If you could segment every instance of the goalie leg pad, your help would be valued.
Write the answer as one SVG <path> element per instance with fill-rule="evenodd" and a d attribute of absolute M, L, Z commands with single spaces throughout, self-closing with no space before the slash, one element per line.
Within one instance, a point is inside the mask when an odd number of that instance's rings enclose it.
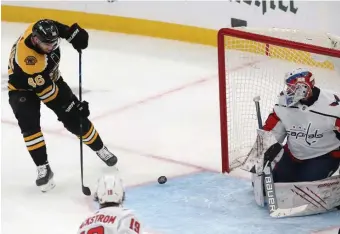
<path fill-rule="evenodd" d="M 333 176 L 323 180 L 308 182 L 284 183 L 279 183 L 275 184 L 276 193 L 278 204 L 278 208 L 285 210 L 299 208 L 297 207 L 307 206 L 302 210 L 294 214 L 287 214 L 284 216 L 302 216 L 315 214 L 333 211 L 336 207 L 340 206 L 340 175 L 336 176 Z"/>

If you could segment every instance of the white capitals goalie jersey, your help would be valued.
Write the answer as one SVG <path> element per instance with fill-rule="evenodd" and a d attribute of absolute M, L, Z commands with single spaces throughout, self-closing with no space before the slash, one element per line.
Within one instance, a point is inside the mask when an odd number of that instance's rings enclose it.
<path fill-rule="evenodd" d="M 142 229 L 142 225 L 132 212 L 131 210 L 126 209 L 119 207 L 107 207 L 100 209 L 95 213 L 86 219 L 80 226 L 77 234 L 139 234 L 143 233 Z"/>
<path fill-rule="evenodd" d="M 328 153 L 339 148 L 340 144 L 340 100 L 338 95 L 331 92 L 314 88 L 315 90 L 313 104 L 308 106 L 298 103 L 296 106 L 288 107 L 283 104 L 285 99 L 285 96 L 280 96 L 278 104 L 276 104 L 273 111 L 267 119 L 263 129 L 272 132 L 281 144 L 287 136 L 287 145 L 292 155 L 298 159 L 303 160 L 314 158 Z"/>

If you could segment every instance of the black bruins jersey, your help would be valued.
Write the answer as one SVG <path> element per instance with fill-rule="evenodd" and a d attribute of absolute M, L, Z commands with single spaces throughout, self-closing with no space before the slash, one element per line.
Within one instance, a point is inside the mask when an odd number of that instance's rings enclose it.
<path fill-rule="evenodd" d="M 58 86 L 54 83 L 60 78 L 59 64 L 60 60 L 60 49 L 58 48 L 48 54 L 41 54 L 36 51 L 31 41 L 32 30 L 33 24 L 31 24 L 15 43 L 11 50 L 8 67 L 8 76 L 9 74 L 8 87 L 8 91 L 20 91 L 22 90 L 35 92 L 38 97 L 39 97 L 44 104 L 49 103 L 54 100 L 58 96 L 59 90 Z"/>

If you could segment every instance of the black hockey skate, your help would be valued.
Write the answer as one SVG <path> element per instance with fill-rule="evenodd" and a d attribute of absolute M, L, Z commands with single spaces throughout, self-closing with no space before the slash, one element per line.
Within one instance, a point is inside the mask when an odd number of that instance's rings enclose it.
<path fill-rule="evenodd" d="M 37 167 L 37 170 L 38 176 L 36 180 L 36 185 L 40 188 L 42 192 L 46 192 L 54 188 L 55 186 L 55 184 L 53 178 L 54 174 L 51 169 L 48 163 Z"/>
<path fill-rule="evenodd" d="M 100 150 L 96 152 L 96 153 L 101 160 L 105 162 L 109 167 L 110 165 L 110 167 L 115 165 L 116 164 L 118 160 L 116 156 L 108 150 L 106 146 L 102 146 L 104 147 Z"/>

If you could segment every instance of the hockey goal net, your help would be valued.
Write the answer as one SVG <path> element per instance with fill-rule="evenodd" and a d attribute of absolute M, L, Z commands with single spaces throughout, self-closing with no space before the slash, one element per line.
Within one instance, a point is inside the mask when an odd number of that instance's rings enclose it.
<path fill-rule="evenodd" d="M 220 106 L 220 125 L 222 160 L 222 172 L 229 172 L 234 169 L 240 167 L 254 143 L 256 138 L 256 131 L 258 125 L 253 97 L 260 96 L 261 114 L 263 122 L 272 110 L 279 94 L 284 88 L 283 78 L 285 73 L 300 67 L 310 68 L 316 78 L 316 86 L 340 93 L 340 73 L 337 69 L 340 65 L 340 49 L 334 49 L 337 37 L 329 34 L 304 32 L 287 29 L 255 29 L 243 28 L 235 29 L 225 28 L 218 31 L 219 90 Z"/>

